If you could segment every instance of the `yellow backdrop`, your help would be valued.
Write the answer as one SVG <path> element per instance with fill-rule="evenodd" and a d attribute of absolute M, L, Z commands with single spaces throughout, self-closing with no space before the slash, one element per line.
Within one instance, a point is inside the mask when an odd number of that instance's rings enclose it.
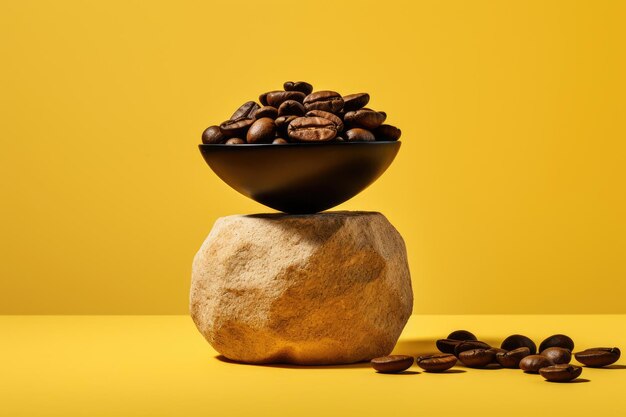
<path fill-rule="evenodd" d="M 46 1 L 3 2 L 0 12 L 0 115 L 2 147 L 0 154 L 1 218 L 0 313 L 186 313 L 192 257 L 218 216 L 268 211 L 224 185 L 203 162 L 196 147 L 204 127 L 227 118 L 238 105 L 289 80 L 308 80 L 318 89 L 335 89 L 343 93 L 370 92 L 372 107 L 388 112 L 388 121 L 403 128 L 403 147 L 394 164 L 376 184 L 337 209 L 382 211 L 401 232 L 408 246 L 418 313 L 626 313 L 626 128 L 624 106 L 626 94 L 625 1 L 518 1 L 327 1 L 307 2 L 266 0 L 234 2 Z"/>

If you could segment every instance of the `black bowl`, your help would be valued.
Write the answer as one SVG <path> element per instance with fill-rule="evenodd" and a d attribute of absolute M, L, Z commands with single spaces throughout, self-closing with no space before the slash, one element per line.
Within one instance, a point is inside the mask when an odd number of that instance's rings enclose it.
<path fill-rule="evenodd" d="M 372 183 L 386 170 L 394 159 L 400 147 L 400 141 L 377 141 L 375 142 L 352 142 L 310 143 L 241 145 L 201 144 L 199 148 L 206 162 L 223 181 L 242 194 L 262 204 L 283 212 L 295 214 L 314 213 L 329 209 L 353 197 Z"/>

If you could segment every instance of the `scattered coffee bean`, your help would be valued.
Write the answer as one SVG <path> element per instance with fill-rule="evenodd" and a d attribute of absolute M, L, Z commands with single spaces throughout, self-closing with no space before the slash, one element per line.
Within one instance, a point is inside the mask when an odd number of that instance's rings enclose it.
<path fill-rule="evenodd" d="M 428 372 L 442 372 L 449 369 L 455 365 L 457 361 L 457 359 L 454 355 L 450 354 L 434 354 L 432 355 L 419 356 L 416 361 L 417 365 L 423 369 Z"/>
<path fill-rule="evenodd" d="M 236 120 L 229 120 L 222 123 L 219 127 L 221 132 L 224 136 L 228 138 L 237 137 L 245 137 L 248 129 L 255 121 L 254 119 L 243 118 Z"/>
<path fill-rule="evenodd" d="M 501 344 L 501 348 L 508 351 L 516 349 L 520 347 L 528 347 L 531 355 L 536 354 L 537 350 L 535 343 L 529 338 L 523 335 L 515 334 L 506 338 Z"/>
<path fill-rule="evenodd" d="M 288 81 L 283 84 L 283 86 L 284 90 L 289 91 L 298 91 L 303 93 L 306 95 L 310 95 L 313 90 L 313 86 L 307 82 L 301 81 L 294 82 Z"/>
<path fill-rule="evenodd" d="M 542 377 L 551 382 L 566 382 L 575 379 L 580 376 L 582 372 L 582 368 L 578 366 L 569 364 L 558 364 L 556 365 L 550 366 L 542 368 L 539 371 Z"/>
<path fill-rule="evenodd" d="M 498 352 L 496 355 L 496 360 L 502 367 L 507 368 L 518 368 L 519 364 L 522 359 L 530 354 L 530 350 L 526 347 L 522 347 L 509 351 Z"/>
<path fill-rule="evenodd" d="M 275 91 L 268 92 L 266 98 L 268 105 L 279 108 L 281 104 L 285 101 L 289 100 L 293 100 L 302 103 L 305 97 L 304 93 L 297 91 L 286 91 L 279 90 Z"/>
<path fill-rule="evenodd" d="M 276 128 L 275 124 L 273 119 L 269 118 L 262 118 L 255 121 L 250 127 L 248 131 L 246 136 L 247 142 L 252 144 L 263 143 L 271 143 L 275 136 Z"/>
<path fill-rule="evenodd" d="M 278 115 L 281 116 L 295 115 L 296 116 L 302 116 L 305 114 L 305 110 L 304 106 L 300 103 L 294 100 L 287 100 L 282 103 L 278 109 Z"/>
<path fill-rule="evenodd" d="M 368 93 L 358 93 L 354 94 L 343 96 L 344 103 L 343 110 L 347 112 L 357 110 L 362 108 L 368 104 L 370 97 Z"/>
<path fill-rule="evenodd" d="M 345 135 L 348 141 L 352 142 L 359 141 L 374 141 L 375 139 L 374 134 L 369 131 L 365 129 L 359 128 L 353 128 L 346 131 Z"/>
<path fill-rule="evenodd" d="M 207 144 L 217 144 L 222 143 L 227 139 L 221 132 L 219 126 L 209 126 L 203 133 L 202 136 L 202 143 Z"/>
<path fill-rule="evenodd" d="M 487 350 L 491 348 L 491 346 L 485 342 L 474 340 L 476 341 L 463 341 L 455 346 L 454 351 L 455 356 L 459 357 L 460 353 L 468 350 L 477 349 L 482 349 Z"/>
<path fill-rule="evenodd" d="M 376 140 L 383 141 L 394 141 L 398 140 L 401 136 L 401 130 L 394 126 L 387 124 L 381 124 L 380 126 L 373 130 Z"/>
<path fill-rule="evenodd" d="M 275 144 L 287 144 L 288 142 L 288 141 L 282 138 L 275 138 L 272 143 Z"/>
<path fill-rule="evenodd" d="M 381 373 L 398 373 L 403 371 L 409 368 L 413 364 L 414 360 L 413 356 L 397 355 L 390 355 L 386 356 L 372 359 L 371 362 L 372 367 L 377 371 Z"/>
<path fill-rule="evenodd" d="M 495 347 L 491 347 L 490 349 L 486 349 L 489 351 L 493 353 L 493 358 L 491 363 L 494 364 L 499 364 L 499 363 L 496 359 L 497 354 L 500 353 L 506 353 L 507 351 L 503 349 Z"/>
<path fill-rule="evenodd" d="M 539 353 L 543 356 L 547 357 L 552 363 L 557 364 L 568 364 L 571 360 L 571 351 L 567 349 L 559 347 L 551 347 L 544 350 Z"/>
<path fill-rule="evenodd" d="M 519 368 L 528 373 L 537 373 L 540 369 L 546 367 L 554 365 L 547 357 L 540 355 L 535 354 L 524 357 L 519 363 Z"/>
<path fill-rule="evenodd" d="M 489 349 L 471 349 L 460 352 L 458 356 L 459 360 L 464 364 L 469 367 L 476 368 L 483 368 L 492 363 L 495 357 L 495 353 Z"/>
<path fill-rule="evenodd" d="M 605 347 L 598 347 L 596 348 L 591 348 L 574 354 L 577 361 L 589 367 L 601 367 L 613 364 L 620 358 L 621 353 L 619 348 L 615 347 L 611 348 Z"/>
<path fill-rule="evenodd" d="M 310 94 L 305 97 L 303 103 L 307 111 L 314 110 L 321 110 L 333 113 L 335 113 L 343 108 L 344 102 L 340 94 L 334 91 L 322 90 Z"/>
<path fill-rule="evenodd" d="M 322 117 L 327 119 L 333 122 L 337 127 L 337 131 L 339 132 L 343 131 L 344 125 L 342 121 L 339 117 L 332 113 L 320 110 L 312 110 L 308 112 L 307 111 L 306 116 L 311 117 Z"/>
<path fill-rule="evenodd" d="M 268 106 L 267 97 L 267 95 L 270 93 L 264 93 L 259 96 L 259 102 L 260 102 L 262 106 Z"/>
<path fill-rule="evenodd" d="M 334 138 L 337 132 L 337 126 L 331 121 L 321 117 L 299 117 L 291 121 L 288 127 L 288 134 L 291 139 L 302 142 L 317 142 L 328 141 Z"/>
<path fill-rule="evenodd" d="M 574 343 L 572 339 L 568 336 L 561 334 L 556 334 L 549 337 L 542 341 L 539 347 L 539 351 L 541 352 L 548 348 L 553 347 L 559 347 L 563 348 L 568 349 L 573 352 L 574 348 Z"/>
<path fill-rule="evenodd" d="M 463 341 L 458 340 L 446 339 L 440 339 L 436 341 L 436 344 L 437 348 L 441 353 L 453 354 L 454 352 L 455 347 Z"/>
<path fill-rule="evenodd" d="M 256 111 L 261 107 L 255 102 L 253 101 L 248 101 L 239 107 L 233 114 L 229 120 L 238 120 L 244 118 L 249 119 L 253 119 Z"/>
<path fill-rule="evenodd" d="M 276 119 L 278 115 L 278 111 L 279 110 L 274 107 L 270 106 L 263 106 L 258 109 L 255 114 L 255 118 L 258 119 L 266 117 L 273 119 Z"/>
<path fill-rule="evenodd" d="M 378 128 L 386 119 L 386 115 L 382 112 L 378 112 L 373 110 L 367 109 L 362 109 L 354 111 L 346 112 L 344 119 L 346 124 L 350 127 L 356 127 L 371 130 Z"/>
<path fill-rule="evenodd" d="M 447 337 L 447 339 L 465 341 L 473 341 L 477 340 L 476 336 L 472 333 L 468 331 L 464 330 L 458 330 L 451 332 Z"/>
<path fill-rule="evenodd" d="M 229 138 L 225 143 L 225 144 L 230 145 L 235 145 L 244 144 L 246 143 L 243 139 L 239 138 Z"/>

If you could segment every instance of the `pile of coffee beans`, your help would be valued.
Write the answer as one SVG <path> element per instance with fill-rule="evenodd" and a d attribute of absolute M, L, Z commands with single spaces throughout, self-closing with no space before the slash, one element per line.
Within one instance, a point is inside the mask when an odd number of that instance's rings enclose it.
<path fill-rule="evenodd" d="M 533 340 L 526 336 L 518 334 L 511 335 L 504 339 L 499 348 L 490 346 L 488 343 L 478 340 L 474 334 L 465 330 L 458 330 L 451 333 L 444 339 L 436 340 L 436 346 L 442 353 L 416 357 L 416 364 L 427 372 L 443 372 L 453 367 L 458 361 L 470 368 L 507 368 L 520 369 L 527 373 L 538 373 L 550 382 L 567 382 L 578 378 L 582 372 L 582 367 L 570 364 L 575 342 L 567 335 L 555 334 L 542 341 L 538 349 Z M 574 358 L 587 367 L 603 367 L 614 363 L 620 358 L 620 350 L 616 347 L 611 348 L 600 347 L 587 349 L 573 354 Z M 393 355 L 374 359 L 371 362 L 373 368 L 381 373 L 396 373 L 403 372 L 411 366 L 414 360 L 412 356 Z"/>
<path fill-rule="evenodd" d="M 369 102 L 370 97 L 368 93 L 357 93 L 343 96 L 336 91 L 324 90 L 313 92 L 312 84 L 302 81 L 293 82 L 289 81 L 283 84 L 284 90 L 275 90 L 259 95 L 260 106 L 256 101 L 249 101 L 240 106 L 229 119 L 220 124 L 208 127 L 202 134 L 202 143 L 207 144 L 256 144 L 315 143 L 324 142 L 395 141 L 400 138 L 401 132 L 399 128 L 385 123 L 386 113 L 382 111 L 376 111 L 365 107 Z"/>

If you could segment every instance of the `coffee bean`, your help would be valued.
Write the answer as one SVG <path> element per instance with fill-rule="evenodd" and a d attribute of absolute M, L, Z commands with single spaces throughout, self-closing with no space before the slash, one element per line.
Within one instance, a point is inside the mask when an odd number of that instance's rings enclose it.
<path fill-rule="evenodd" d="M 555 365 L 542 368 L 539 371 L 542 377 L 551 382 L 566 382 L 575 379 L 580 376 L 582 372 L 582 368 L 578 366 L 574 365 L 566 364 L 559 364 Z"/>
<path fill-rule="evenodd" d="M 447 337 L 447 339 L 464 341 L 477 340 L 476 336 L 472 333 L 468 331 L 464 330 L 458 330 L 451 332 Z"/>
<path fill-rule="evenodd" d="M 601 347 L 591 348 L 574 354 L 576 360 L 589 367 L 601 367 L 613 364 L 619 359 L 621 354 L 620 349 L 616 347 L 613 348 Z"/>
<path fill-rule="evenodd" d="M 291 122 L 288 127 L 288 134 L 291 139 L 303 142 L 316 142 L 332 140 L 336 135 L 337 129 L 334 123 L 327 119 L 320 117 L 298 117 Z"/>
<path fill-rule="evenodd" d="M 416 361 L 417 365 L 423 369 L 428 372 L 442 372 L 449 369 L 455 365 L 457 361 L 457 359 L 454 355 L 450 354 L 435 354 L 433 355 L 419 356 Z"/>
<path fill-rule="evenodd" d="M 355 127 L 364 128 L 370 130 L 378 128 L 385 120 L 386 116 L 383 112 L 379 112 L 368 109 L 359 109 L 361 110 L 351 111 L 347 112 L 344 117 L 344 122 L 351 127 Z"/>
<path fill-rule="evenodd" d="M 266 98 L 268 105 L 279 108 L 281 104 L 285 101 L 289 100 L 293 100 L 302 103 L 305 97 L 304 93 L 297 91 L 286 91 L 279 90 L 275 91 L 268 92 Z"/>
<path fill-rule="evenodd" d="M 259 102 L 260 102 L 262 106 L 268 106 L 267 97 L 267 95 L 270 93 L 264 93 L 259 96 Z"/>
<path fill-rule="evenodd" d="M 345 135 L 348 141 L 352 142 L 355 141 L 374 141 L 375 139 L 374 135 L 368 130 L 360 128 L 353 128 L 345 132 Z"/>
<path fill-rule="evenodd" d="M 509 351 L 500 352 L 496 354 L 496 360 L 502 367 L 509 368 L 518 368 L 519 364 L 522 359 L 530 354 L 530 350 L 526 347 L 522 347 Z"/>
<path fill-rule="evenodd" d="M 343 99 L 339 93 L 333 91 L 321 90 L 310 94 L 305 97 L 303 102 L 307 111 L 314 110 L 321 110 L 333 113 L 335 113 L 342 109 L 344 104 Z"/>
<path fill-rule="evenodd" d="M 524 371 L 530 373 L 538 373 L 539 369 L 553 365 L 553 364 L 547 357 L 540 355 L 532 354 L 534 355 L 529 355 L 523 358 L 519 363 L 519 367 Z"/>
<path fill-rule="evenodd" d="M 298 116 L 302 116 L 305 114 L 305 110 L 304 106 L 300 103 L 294 100 L 287 100 L 282 103 L 278 109 L 278 115 L 281 116 L 293 115 Z"/>
<path fill-rule="evenodd" d="M 360 109 L 368 104 L 370 97 L 368 93 L 355 93 L 357 94 L 352 94 L 343 96 L 344 103 L 344 107 L 343 105 L 345 111 L 352 111 Z"/>
<path fill-rule="evenodd" d="M 382 124 L 377 128 L 373 130 L 376 140 L 381 141 L 394 141 L 398 140 L 401 136 L 401 130 L 394 126 L 387 124 Z"/>
<path fill-rule="evenodd" d="M 333 122 L 337 127 L 337 131 L 340 132 L 343 130 L 344 126 L 343 121 L 339 117 L 332 113 L 320 110 L 312 110 L 308 112 L 307 111 L 306 116 L 311 117 L 322 117 L 327 119 Z"/>
<path fill-rule="evenodd" d="M 517 334 L 515 334 L 506 338 L 501 344 L 501 348 L 508 351 L 516 349 L 520 347 L 528 347 L 531 355 L 536 354 L 537 350 L 535 343 L 529 338 L 525 336 Z"/>
<path fill-rule="evenodd" d="M 567 349 L 559 347 L 551 347 L 544 350 L 539 353 L 543 356 L 547 357 L 552 363 L 557 364 L 568 364 L 571 360 L 571 352 Z"/>
<path fill-rule="evenodd" d="M 273 119 L 276 119 L 278 115 L 278 111 L 279 110 L 274 107 L 270 106 L 263 106 L 258 109 L 255 114 L 255 118 L 258 119 L 266 117 Z"/>
<path fill-rule="evenodd" d="M 277 131 L 280 136 L 284 137 L 288 137 L 288 131 L 287 133 L 289 123 L 299 117 L 295 116 L 291 115 L 292 116 L 283 116 L 276 118 L 275 123 L 277 127 Z"/>
<path fill-rule="evenodd" d="M 437 350 L 438 349 L 442 353 L 453 354 L 456 346 L 462 342 L 462 341 L 458 340 L 446 339 L 440 339 L 436 341 Z"/>
<path fill-rule="evenodd" d="M 214 125 L 209 127 L 203 132 L 202 137 L 202 143 L 207 144 L 217 144 L 222 143 L 227 139 L 222 133 L 219 127 Z"/>
<path fill-rule="evenodd" d="M 491 348 L 491 346 L 484 342 L 475 340 L 477 341 L 463 341 L 455 346 L 454 351 L 455 356 L 459 357 L 460 353 L 468 350 L 477 349 L 482 349 L 486 350 Z"/>
<path fill-rule="evenodd" d="M 471 349 L 460 352 L 458 357 L 461 362 L 465 365 L 469 367 L 476 368 L 483 368 L 492 363 L 495 357 L 495 353 L 488 349 Z"/>
<path fill-rule="evenodd" d="M 507 351 L 503 349 L 495 347 L 491 347 L 490 349 L 486 349 L 489 351 L 493 353 L 493 358 L 491 363 L 495 364 L 499 364 L 499 363 L 496 359 L 497 354 L 500 353 L 506 353 Z"/>
<path fill-rule="evenodd" d="M 574 341 L 568 336 L 561 334 L 556 334 L 549 337 L 542 341 L 539 347 L 539 351 L 541 352 L 548 348 L 553 347 L 559 347 L 567 349 L 573 352 L 574 348 Z"/>
<path fill-rule="evenodd" d="M 345 138 L 344 138 L 341 136 L 336 136 L 333 140 L 333 141 L 340 142 L 345 142 Z"/>
<path fill-rule="evenodd" d="M 288 141 L 282 138 L 275 138 L 272 143 L 275 144 L 287 144 L 288 142 Z"/>
<path fill-rule="evenodd" d="M 235 145 L 244 144 L 246 143 L 243 139 L 239 138 L 229 138 L 225 143 L 225 144 L 230 145 Z"/>
<path fill-rule="evenodd" d="M 239 107 L 233 114 L 229 120 L 238 120 L 244 118 L 250 119 L 254 118 L 254 114 L 260 107 L 256 102 L 252 101 L 248 101 Z"/>
<path fill-rule="evenodd" d="M 224 136 L 228 138 L 237 137 L 245 137 L 247 131 L 249 127 L 253 124 L 255 120 L 246 118 L 242 118 L 237 120 L 229 120 L 224 122 L 219 126 L 220 130 Z"/>
<path fill-rule="evenodd" d="M 371 362 L 372 367 L 377 371 L 381 373 L 398 373 L 410 368 L 414 361 L 414 359 L 412 356 L 400 355 L 390 355 L 386 356 L 372 359 Z"/>
<path fill-rule="evenodd" d="M 307 82 L 301 81 L 294 82 L 288 81 L 283 84 L 283 86 L 284 90 L 289 91 L 298 91 L 303 93 L 306 95 L 310 94 L 313 90 L 313 86 Z"/>
<path fill-rule="evenodd" d="M 250 127 L 247 133 L 247 142 L 252 144 L 261 143 L 270 143 L 274 139 L 276 130 L 276 126 L 274 122 L 271 118 L 262 118 L 255 121 Z"/>

